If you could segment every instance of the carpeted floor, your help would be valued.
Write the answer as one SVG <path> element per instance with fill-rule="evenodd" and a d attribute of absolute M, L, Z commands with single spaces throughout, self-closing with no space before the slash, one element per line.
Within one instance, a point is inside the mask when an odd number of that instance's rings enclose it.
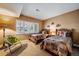
<path fill-rule="evenodd" d="M 11 55 L 14 56 L 18 55 L 16 56 L 50 56 L 52 55 L 47 52 L 43 50 L 41 50 L 39 45 L 36 45 L 28 40 L 27 40 L 22 43 L 26 42 L 25 43 L 27 42 L 27 44 L 24 44 L 22 48 L 21 48 L 16 51 L 14 51 L 16 52 L 11 54 Z"/>

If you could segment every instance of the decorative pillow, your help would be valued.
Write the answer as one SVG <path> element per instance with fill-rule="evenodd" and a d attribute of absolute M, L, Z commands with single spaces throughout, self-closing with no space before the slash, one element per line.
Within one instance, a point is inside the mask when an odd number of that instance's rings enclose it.
<path fill-rule="evenodd" d="M 59 36 L 66 37 L 72 37 L 72 30 L 68 29 L 57 29 L 59 30 L 55 30 L 57 31 L 57 35 Z"/>
<path fill-rule="evenodd" d="M 66 35 L 67 31 L 59 31 L 58 30 L 57 35 L 62 37 L 66 37 Z"/>

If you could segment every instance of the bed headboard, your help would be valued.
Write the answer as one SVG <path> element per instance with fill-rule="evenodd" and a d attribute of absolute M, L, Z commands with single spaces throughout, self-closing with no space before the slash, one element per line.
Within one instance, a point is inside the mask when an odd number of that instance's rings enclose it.
<path fill-rule="evenodd" d="M 66 29 L 62 28 L 60 29 L 56 29 L 56 35 L 62 36 L 69 37 L 73 38 L 73 29 Z"/>

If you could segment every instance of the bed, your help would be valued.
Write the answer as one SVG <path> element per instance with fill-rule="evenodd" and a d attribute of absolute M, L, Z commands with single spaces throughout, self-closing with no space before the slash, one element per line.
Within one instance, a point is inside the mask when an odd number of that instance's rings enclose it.
<path fill-rule="evenodd" d="M 36 44 L 37 44 L 39 40 L 42 40 L 42 34 L 31 34 L 30 38 L 28 39 L 30 40 Z"/>
<path fill-rule="evenodd" d="M 39 32 L 41 33 L 35 33 L 30 35 L 29 40 L 30 40 L 34 43 L 37 44 L 44 40 L 48 35 L 47 31 L 49 30 L 44 29 Z"/>
<path fill-rule="evenodd" d="M 41 49 L 47 50 L 50 51 L 50 52 L 56 54 L 54 55 L 63 56 L 71 55 L 72 51 L 72 30 L 64 29 L 57 29 L 56 31 L 56 35 L 49 36 L 41 42 L 41 46 L 40 44 Z M 60 33 L 61 33 L 61 34 L 60 35 Z"/>

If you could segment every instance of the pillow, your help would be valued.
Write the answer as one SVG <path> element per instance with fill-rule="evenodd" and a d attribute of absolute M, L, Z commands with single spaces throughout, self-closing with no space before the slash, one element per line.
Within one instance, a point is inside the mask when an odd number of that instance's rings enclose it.
<path fill-rule="evenodd" d="M 66 37 L 66 35 L 67 31 L 59 31 L 58 30 L 57 35 L 62 37 Z"/>

